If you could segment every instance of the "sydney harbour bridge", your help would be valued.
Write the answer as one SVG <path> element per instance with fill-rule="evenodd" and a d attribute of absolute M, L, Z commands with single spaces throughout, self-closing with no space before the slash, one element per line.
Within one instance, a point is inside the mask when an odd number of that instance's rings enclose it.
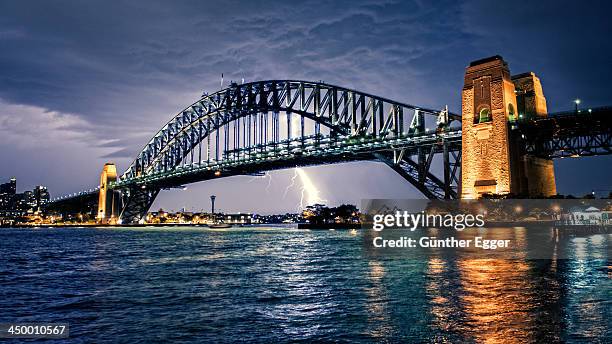
<path fill-rule="evenodd" d="M 541 107 L 542 90 L 536 75 L 512 79 L 502 58 L 498 56 L 470 63 L 463 92 L 463 110 L 461 116 L 445 109 L 429 109 L 326 83 L 295 80 L 273 80 L 236 84 L 203 96 L 175 116 L 155 134 L 121 175 L 115 175 L 114 166 L 106 167 L 99 187 L 53 200 L 48 207 L 55 211 L 72 211 L 92 206 L 100 217 L 118 216 L 122 223 L 136 223 L 142 220 L 160 191 L 196 182 L 238 175 L 255 175 L 271 170 L 354 161 L 373 160 L 384 162 L 426 197 L 432 199 L 453 199 L 485 193 L 524 193 L 532 196 L 552 193 L 544 186 L 533 186 L 535 180 L 542 179 L 546 163 L 556 158 L 611 154 L 612 137 L 612 108 L 575 109 L 558 114 L 547 114 Z M 530 186 L 520 186 L 522 178 L 533 180 Z M 472 189 L 461 188 L 468 181 Z M 471 160 L 462 162 L 462 156 L 468 156 Z M 482 156 L 473 156 L 477 150 Z M 110 196 L 112 205 L 106 205 Z"/>

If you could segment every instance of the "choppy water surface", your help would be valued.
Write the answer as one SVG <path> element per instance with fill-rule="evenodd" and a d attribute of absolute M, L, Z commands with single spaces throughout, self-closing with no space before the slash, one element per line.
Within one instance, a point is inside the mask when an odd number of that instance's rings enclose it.
<path fill-rule="evenodd" d="M 612 268 L 609 258 L 601 260 L 601 251 L 591 257 L 590 252 L 598 250 L 601 235 L 581 237 L 572 241 L 579 255 L 567 260 L 518 260 L 466 259 L 449 256 L 411 259 L 370 255 L 365 251 L 361 234 L 344 231 L 304 231 L 281 229 L 234 229 L 218 231 L 183 228 L 0 230 L 0 322 L 69 322 L 72 342 L 94 343 L 109 342 L 232 342 L 241 341 L 264 342 L 304 341 L 467 342 L 515 343 L 536 342 L 604 342 L 612 337 Z"/>

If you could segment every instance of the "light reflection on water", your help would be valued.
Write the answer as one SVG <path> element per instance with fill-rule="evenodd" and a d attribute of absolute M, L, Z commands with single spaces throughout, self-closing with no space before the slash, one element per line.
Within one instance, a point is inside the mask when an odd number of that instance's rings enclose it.
<path fill-rule="evenodd" d="M 372 254 L 363 246 L 362 232 L 285 230 L 277 228 L 250 229 L 240 228 L 220 232 L 185 227 L 170 229 L 147 228 L 114 230 L 70 229 L 0 230 L 0 321 L 66 321 L 70 323 L 72 339 L 78 342 L 141 342 L 179 340 L 186 342 L 233 342 L 241 340 L 257 342 L 309 341 L 464 342 L 508 343 L 539 342 L 602 342 L 611 337 L 611 284 L 612 268 L 606 249 L 611 236 L 598 234 L 572 238 L 565 248 L 572 259 L 530 260 L 520 257 L 511 260 L 460 257 L 441 251 L 422 260 Z M 525 229 L 513 231 L 515 241 L 528 245 Z"/>
<path fill-rule="evenodd" d="M 389 317 L 389 306 L 388 297 L 383 279 L 386 273 L 383 265 L 377 261 L 370 261 L 368 265 L 369 265 L 368 277 L 370 285 L 364 289 L 367 296 L 366 306 L 368 317 L 368 323 L 371 324 L 371 329 L 369 334 L 373 337 L 379 339 L 389 338 L 393 335 Z"/>
<path fill-rule="evenodd" d="M 479 342 L 494 343 L 516 343 L 533 341 L 530 335 L 534 326 L 532 314 L 528 311 L 537 305 L 538 301 L 533 298 L 534 286 L 528 279 L 524 278 L 529 272 L 529 267 L 523 256 L 518 259 L 509 260 L 495 259 L 462 259 L 458 261 L 457 266 L 462 289 L 461 303 L 463 307 L 463 313 L 469 324 L 477 324 L 466 329 L 464 335 L 468 334 Z M 514 231 L 513 241 L 521 245 L 526 245 L 525 228 L 519 228 Z"/>

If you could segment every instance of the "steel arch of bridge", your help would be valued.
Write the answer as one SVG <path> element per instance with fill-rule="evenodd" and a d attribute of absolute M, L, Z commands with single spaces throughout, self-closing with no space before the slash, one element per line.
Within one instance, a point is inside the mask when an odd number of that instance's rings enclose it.
<path fill-rule="evenodd" d="M 284 80 L 270 80 L 231 86 L 202 98 L 176 115 L 153 137 L 113 187 L 124 190 L 124 205 L 121 217 L 132 223 L 146 213 L 160 189 L 212 178 L 214 172 L 224 170 L 223 176 L 254 173 L 272 169 L 355 160 L 379 160 L 385 162 L 429 198 L 456 198 L 460 163 L 460 131 L 451 129 L 451 124 L 461 118 L 456 114 L 405 104 L 357 91 L 319 82 Z M 433 157 L 439 153 L 443 154 L 444 178 L 438 178 L 430 172 Z M 427 131 L 426 123 L 436 129 Z"/>

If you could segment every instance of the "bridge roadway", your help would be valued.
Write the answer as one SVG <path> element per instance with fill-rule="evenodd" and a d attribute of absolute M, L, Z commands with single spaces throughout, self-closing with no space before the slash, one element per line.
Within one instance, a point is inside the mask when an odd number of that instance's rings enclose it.
<path fill-rule="evenodd" d="M 376 159 L 374 150 L 383 151 L 393 148 L 405 148 L 408 155 L 416 153 L 416 149 L 420 144 L 429 145 L 439 141 L 435 133 L 429 131 L 423 135 L 392 139 L 375 140 L 371 139 L 352 139 L 342 135 L 334 139 L 325 137 L 318 140 L 313 136 L 285 141 L 276 144 L 260 145 L 251 149 L 244 149 L 229 153 L 230 157 L 219 162 L 211 161 L 204 164 L 183 165 L 172 171 L 149 174 L 128 180 L 120 180 L 112 187 L 123 188 L 133 184 L 159 183 L 162 187 L 174 187 L 196 180 L 205 180 L 219 178 L 213 174 L 218 170 L 223 170 L 221 177 L 244 174 L 250 174 L 269 170 L 338 162 Z M 521 120 L 516 122 L 516 128 L 525 135 L 526 150 L 531 154 L 549 158 L 562 158 L 612 154 L 612 107 L 601 107 L 577 111 L 574 110 L 550 114 L 547 118 L 532 120 Z M 84 199 L 95 199 L 90 195 L 97 195 L 98 187 L 54 199 L 51 203 L 61 203 L 72 199 L 82 203 Z M 451 128 L 443 137 L 450 142 L 452 151 L 459 151 L 461 144 L 461 128 Z M 327 150 L 321 153 L 316 151 L 317 145 Z M 170 179 L 166 182 L 161 181 L 165 177 Z M 438 145 L 435 152 L 440 152 Z"/>
<path fill-rule="evenodd" d="M 317 138 L 313 136 L 257 146 L 228 152 L 228 158 L 221 161 L 210 161 L 204 164 L 197 163 L 180 166 L 174 171 L 149 174 L 128 180 L 121 180 L 110 185 L 119 188 L 134 184 L 159 183 L 165 187 L 173 187 L 203 177 L 210 171 L 224 170 L 223 177 L 233 175 L 250 174 L 270 170 L 339 162 L 377 159 L 372 154 L 378 151 L 386 151 L 396 149 L 405 149 L 408 154 L 415 154 L 419 145 L 432 146 L 442 138 L 450 142 L 453 152 L 461 149 L 461 128 L 453 128 L 441 135 L 431 131 L 421 135 L 379 140 L 370 138 L 352 138 L 345 136 Z M 579 112 L 571 111 L 555 113 L 544 119 L 517 121 L 519 131 L 524 133 L 527 149 L 530 153 L 549 158 L 556 158 L 605 155 L 612 153 L 612 107 L 603 107 Z M 98 187 L 53 199 L 53 203 L 71 198 L 97 194 Z M 198 180 L 213 179 L 219 177 L 213 175 Z M 170 178 L 169 182 L 159 182 L 164 178 Z M 436 153 L 440 152 L 440 146 L 436 146 Z M 317 147 L 325 151 L 317 151 Z M 265 163 L 271 164 L 264 168 Z"/>
<path fill-rule="evenodd" d="M 424 148 L 428 153 L 442 153 L 446 142 L 449 151 L 458 152 L 461 146 L 461 128 L 454 128 L 443 132 L 429 131 L 422 134 L 392 138 L 385 138 L 338 136 L 312 136 L 259 145 L 252 147 L 226 151 L 222 160 L 180 165 L 170 171 L 163 171 L 147 174 L 110 184 L 110 188 L 121 189 L 136 186 L 148 185 L 160 188 L 170 188 L 194 182 L 236 175 L 246 175 L 279 169 L 365 160 L 393 160 L 395 155 L 396 162 L 401 159 L 401 155 L 413 155 Z"/>
<path fill-rule="evenodd" d="M 600 107 L 596 108 L 561 112 L 550 114 L 545 118 L 534 120 L 518 121 L 517 128 L 524 137 L 526 150 L 529 154 L 551 159 L 570 157 L 574 158 L 588 156 L 607 155 L 612 153 L 612 107 Z"/>

